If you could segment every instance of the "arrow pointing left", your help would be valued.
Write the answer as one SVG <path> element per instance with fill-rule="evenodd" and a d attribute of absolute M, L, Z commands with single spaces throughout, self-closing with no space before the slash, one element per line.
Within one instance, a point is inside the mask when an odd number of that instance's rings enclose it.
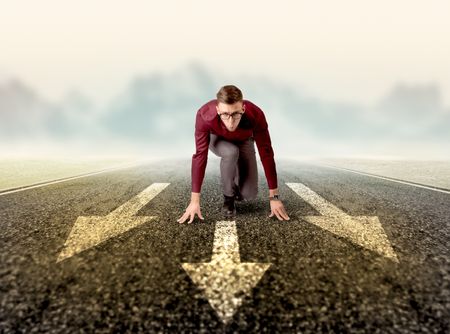
<path fill-rule="evenodd" d="M 156 216 L 136 216 L 137 212 L 170 184 L 168 183 L 154 183 L 127 202 L 123 204 L 106 216 L 82 216 L 78 217 L 62 250 L 58 257 L 57 262 L 61 261 L 85 250 L 95 246 L 111 238 L 121 234 L 150 220 L 157 218 Z"/>

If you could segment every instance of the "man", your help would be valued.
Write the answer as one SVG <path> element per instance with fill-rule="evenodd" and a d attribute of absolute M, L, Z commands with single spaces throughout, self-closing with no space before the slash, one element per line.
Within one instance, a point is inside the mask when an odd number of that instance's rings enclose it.
<path fill-rule="evenodd" d="M 190 217 L 188 224 L 192 222 L 196 214 L 203 220 L 200 208 L 200 192 L 205 173 L 207 163 L 208 149 L 221 158 L 220 167 L 224 199 L 222 211 L 227 218 L 233 217 L 236 213 L 235 201 L 250 200 L 256 198 L 258 190 L 258 177 L 254 141 L 256 143 L 269 187 L 269 196 L 271 212 L 269 217 L 275 216 L 280 220 L 290 220 L 282 203 L 278 196 L 277 176 L 274 156 L 267 124 L 264 114 L 261 109 L 251 102 L 243 99 L 242 91 L 234 85 L 226 85 L 219 90 L 215 99 L 208 102 L 199 109 L 196 116 L 195 131 L 196 152 L 192 158 L 192 186 L 191 201 L 184 214 L 177 221 L 182 224 Z"/>

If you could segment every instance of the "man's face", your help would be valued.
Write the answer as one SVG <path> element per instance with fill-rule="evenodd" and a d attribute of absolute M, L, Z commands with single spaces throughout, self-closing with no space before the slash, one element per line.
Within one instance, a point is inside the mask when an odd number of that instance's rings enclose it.
<path fill-rule="evenodd" d="M 220 101 L 216 107 L 217 112 L 221 117 L 222 122 L 224 123 L 229 132 L 235 131 L 237 128 L 241 119 L 241 115 L 240 114 L 245 112 L 245 108 L 242 101 L 239 101 L 233 104 L 226 104 L 221 102 Z M 230 114 L 230 117 L 226 116 Z"/>

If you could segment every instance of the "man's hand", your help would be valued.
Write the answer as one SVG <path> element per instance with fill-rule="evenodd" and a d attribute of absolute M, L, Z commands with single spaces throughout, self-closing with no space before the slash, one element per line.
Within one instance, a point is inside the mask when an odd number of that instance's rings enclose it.
<path fill-rule="evenodd" d="M 276 216 L 281 222 L 284 218 L 284 220 L 288 220 L 290 219 L 286 212 L 286 211 L 283 204 L 280 200 L 271 200 L 270 203 L 271 211 L 271 215 L 270 213 L 269 218 L 273 217 L 273 215 L 277 215 Z"/>
<path fill-rule="evenodd" d="M 187 222 L 190 224 L 194 219 L 196 213 L 200 219 L 204 220 L 204 219 L 201 213 L 200 207 L 200 203 L 199 203 L 195 201 L 191 201 L 184 214 L 177 220 L 179 223 L 183 223 L 189 218 L 191 219 Z"/>

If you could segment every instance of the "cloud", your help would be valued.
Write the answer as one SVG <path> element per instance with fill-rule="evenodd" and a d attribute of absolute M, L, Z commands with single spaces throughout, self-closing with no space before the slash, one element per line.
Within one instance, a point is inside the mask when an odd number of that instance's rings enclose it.
<path fill-rule="evenodd" d="M 141 75 L 129 82 L 121 93 L 100 110 L 82 91 L 70 91 L 62 101 L 45 101 L 37 92 L 18 80 L 11 80 L 0 84 L 0 139 L 11 143 L 11 150 L 15 143 L 23 145 L 29 143 L 30 149 L 41 139 L 42 144 L 70 151 L 75 150 L 92 154 L 134 152 L 138 154 L 178 155 L 189 156 L 194 153 L 194 127 L 195 113 L 201 105 L 214 97 L 217 90 L 224 84 L 234 83 L 243 90 L 244 97 L 259 105 L 265 112 L 276 154 L 285 156 L 300 155 L 386 155 L 449 156 L 449 147 L 450 110 L 443 107 L 439 87 L 435 84 L 397 84 L 375 105 L 367 107 L 349 103 L 344 104 L 304 95 L 301 90 L 273 78 L 266 77 L 244 76 L 230 78 L 206 67 L 200 62 L 192 61 L 170 73 L 155 72 Z"/>

